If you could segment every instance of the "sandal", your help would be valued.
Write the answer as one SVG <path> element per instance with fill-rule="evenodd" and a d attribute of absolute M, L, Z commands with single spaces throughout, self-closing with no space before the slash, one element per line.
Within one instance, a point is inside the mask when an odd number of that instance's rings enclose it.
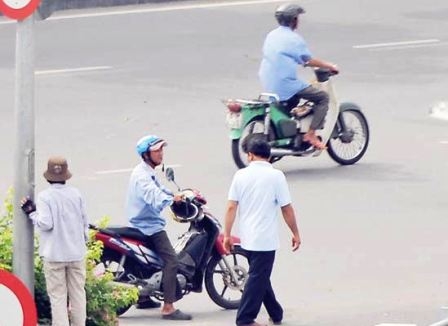
<path fill-rule="evenodd" d="M 304 135 L 303 140 L 304 141 L 308 142 L 314 147 L 319 150 L 323 150 L 327 149 L 327 146 L 322 142 L 320 140 L 317 136 L 310 136 Z"/>
<path fill-rule="evenodd" d="M 189 314 L 184 313 L 178 309 L 175 310 L 175 311 L 170 314 L 164 314 L 162 315 L 162 319 L 171 320 L 191 320 L 192 318 L 193 317 Z"/>

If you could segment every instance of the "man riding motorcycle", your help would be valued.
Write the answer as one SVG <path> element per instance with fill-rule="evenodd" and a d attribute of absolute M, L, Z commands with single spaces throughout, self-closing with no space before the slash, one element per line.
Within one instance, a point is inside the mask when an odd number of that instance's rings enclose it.
<path fill-rule="evenodd" d="M 281 108 L 285 113 L 289 114 L 292 108 L 296 107 L 301 99 L 309 100 L 314 103 L 313 109 L 314 113 L 309 130 L 304 136 L 303 140 L 308 142 L 318 149 L 325 149 L 326 147 L 316 135 L 315 130 L 323 128 L 325 117 L 328 110 L 329 98 L 327 93 L 314 87 L 297 76 L 297 70 L 298 66 L 306 66 L 326 68 L 333 72 L 338 72 L 337 66 L 333 64 L 313 57 L 304 40 L 299 34 L 295 32 L 299 24 L 299 15 L 305 13 L 305 10 L 297 4 L 285 4 L 278 7 L 275 13 L 276 20 L 280 26 L 273 30 L 266 36 L 263 47 L 263 57 L 259 71 L 259 76 L 262 84 L 266 92 L 278 94 L 280 100 Z"/>
<path fill-rule="evenodd" d="M 131 226 L 140 230 L 147 238 L 146 242 L 148 247 L 158 254 L 164 263 L 162 280 L 164 295 L 164 302 L 161 313 L 163 319 L 174 320 L 191 320 L 192 316 L 174 308 L 173 304 L 177 299 L 176 293 L 178 262 L 178 257 L 164 229 L 166 222 L 165 218 L 161 214 L 162 210 L 170 205 L 174 202 L 181 202 L 183 198 L 181 194 L 174 195 L 171 191 L 160 184 L 155 175 L 155 167 L 163 163 L 163 148 L 167 145 L 166 141 L 159 137 L 154 135 L 149 135 L 138 140 L 136 148 L 137 152 L 142 159 L 141 163 L 135 167 L 131 174 L 127 196 L 126 211 Z"/>

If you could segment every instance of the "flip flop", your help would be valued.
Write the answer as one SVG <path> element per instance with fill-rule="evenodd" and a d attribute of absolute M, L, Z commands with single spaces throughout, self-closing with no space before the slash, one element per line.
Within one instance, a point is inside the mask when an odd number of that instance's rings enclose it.
<path fill-rule="evenodd" d="M 303 141 L 305 141 L 309 143 L 314 147 L 319 150 L 323 150 L 327 149 L 327 146 L 322 142 L 321 142 L 317 136 L 313 137 L 308 137 L 304 136 L 303 139 Z"/>
<path fill-rule="evenodd" d="M 189 314 L 184 313 L 178 309 L 176 309 L 173 313 L 165 315 L 166 314 L 162 315 L 162 319 L 171 320 L 191 320 L 192 318 L 193 317 Z"/>

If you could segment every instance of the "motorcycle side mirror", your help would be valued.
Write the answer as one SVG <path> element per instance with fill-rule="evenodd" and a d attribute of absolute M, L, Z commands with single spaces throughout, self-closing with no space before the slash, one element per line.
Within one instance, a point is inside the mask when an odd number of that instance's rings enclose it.
<path fill-rule="evenodd" d="M 171 182 L 174 182 L 174 172 L 173 168 L 169 167 L 167 169 L 166 167 L 165 175 L 167 180 Z"/>
<path fill-rule="evenodd" d="M 180 192 L 180 188 L 175 181 L 174 175 L 174 171 L 173 168 L 169 167 L 165 169 L 165 175 L 167 180 L 174 183 L 177 187 Z"/>

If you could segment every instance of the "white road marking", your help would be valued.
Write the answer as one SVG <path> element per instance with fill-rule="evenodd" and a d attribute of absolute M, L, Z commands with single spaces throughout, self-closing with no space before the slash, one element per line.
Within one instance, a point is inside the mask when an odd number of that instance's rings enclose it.
<path fill-rule="evenodd" d="M 427 47 L 446 46 L 448 43 L 444 42 L 446 43 L 439 42 L 439 43 L 418 44 L 414 45 L 396 46 L 395 46 L 379 48 L 374 48 L 368 49 L 368 51 L 377 52 L 383 51 L 402 50 L 418 48 Z"/>
<path fill-rule="evenodd" d="M 136 9 L 119 10 L 104 10 L 100 12 L 96 12 L 80 14 L 59 14 L 57 13 L 46 20 L 53 21 L 71 19 L 86 18 L 112 16 L 134 14 L 141 14 L 157 12 L 164 12 L 186 10 L 204 9 L 211 8 L 227 7 L 248 5 L 257 4 L 263 4 L 284 2 L 284 0 L 250 0 L 246 1 L 231 1 L 206 4 L 183 5 L 143 8 L 134 7 Z M 0 21 L 0 25 L 5 24 L 12 24 L 17 22 L 13 20 Z"/>
<path fill-rule="evenodd" d="M 94 173 L 96 174 L 101 175 L 115 174 L 124 173 L 128 173 L 132 171 L 134 169 L 132 168 L 127 168 L 123 169 L 107 170 L 98 171 Z M 167 168 L 169 167 L 174 168 L 178 168 L 183 166 L 180 164 L 168 164 L 163 167 Z M 162 167 L 157 165 L 156 170 L 158 170 L 162 169 Z"/>
<path fill-rule="evenodd" d="M 122 169 L 108 170 L 104 170 L 95 172 L 95 174 L 104 175 L 110 174 L 125 173 L 131 172 L 133 169 L 131 168 L 127 168 L 129 169 Z"/>
<path fill-rule="evenodd" d="M 438 39 L 428 39 L 424 40 L 420 40 L 406 41 L 396 42 L 380 43 L 372 44 L 358 45 L 354 45 L 353 48 L 358 49 L 369 49 L 373 48 L 394 47 L 400 46 L 419 45 L 424 45 L 436 43 L 438 43 L 441 41 Z"/>
<path fill-rule="evenodd" d="M 92 66 L 94 67 L 90 67 L 70 68 L 64 69 L 44 70 L 39 70 L 35 71 L 35 75 L 44 75 L 59 74 L 70 73 L 87 72 L 112 69 L 112 67 L 110 66 Z"/>
<path fill-rule="evenodd" d="M 448 145 L 448 140 L 443 140 L 438 142 L 441 144 Z M 448 309 L 447 307 L 443 307 L 440 309 Z"/>
<path fill-rule="evenodd" d="M 385 323 L 376 325 L 374 326 L 418 326 L 415 324 L 410 324 L 394 323 Z"/>

